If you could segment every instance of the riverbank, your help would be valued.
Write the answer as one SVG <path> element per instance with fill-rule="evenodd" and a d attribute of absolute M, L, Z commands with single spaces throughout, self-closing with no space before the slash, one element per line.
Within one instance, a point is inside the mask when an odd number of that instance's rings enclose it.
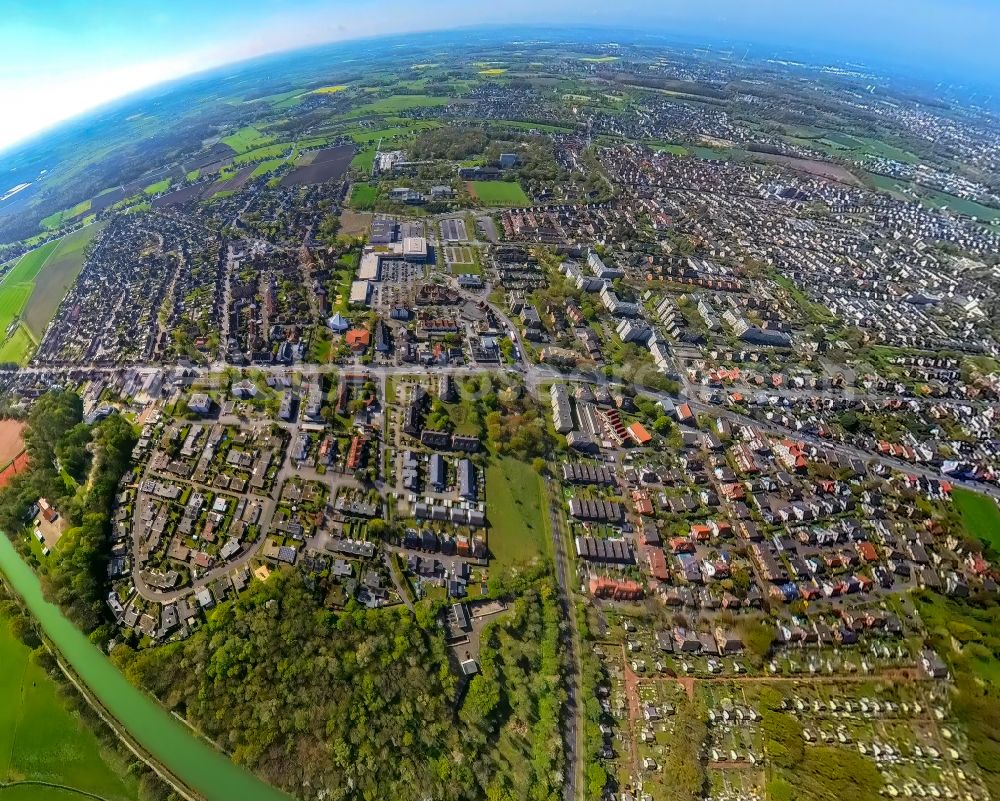
<path fill-rule="evenodd" d="M 36 654 L 17 637 L 12 627 L 12 616 L 0 612 L 0 764 L 0 801 L 5 801 L 14 792 L 6 788 L 31 784 L 56 786 L 109 801 L 135 801 L 138 794 L 137 779 L 128 771 L 129 761 L 108 746 L 109 732 L 99 736 L 81 699 L 63 691 L 69 689 L 50 673 L 51 662 L 44 653 Z M 41 798 L 45 791 L 35 790 L 35 799 Z"/>
<path fill-rule="evenodd" d="M 150 757 L 154 765 L 159 765 L 194 797 L 203 798 L 207 801 L 290 801 L 290 797 L 237 766 L 175 719 L 159 704 L 128 682 L 112 663 L 66 618 L 56 606 L 45 600 L 38 577 L 22 559 L 6 536 L 0 535 L 0 570 L 10 588 L 19 595 L 56 649 L 81 691 L 105 711 L 109 724 Z"/>

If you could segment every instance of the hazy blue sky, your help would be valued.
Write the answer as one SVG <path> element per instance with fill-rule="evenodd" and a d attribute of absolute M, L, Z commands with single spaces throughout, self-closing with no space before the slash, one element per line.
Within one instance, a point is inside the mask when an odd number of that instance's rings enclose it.
<path fill-rule="evenodd" d="M 983 82 L 1000 83 L 1000 0 L 710 0 L 698 3 L 669 0 L 485 0 L 238 0 L 0 0 L 0 148 L 101 103 L 164 80 L 263 53 L 370 35 L 495 23 L 554 23 L 620 25 L 645 30 L 819 50 L 849 57 L 910 65 L 932 76 L 937 69 L 950 80 L 964 74 Z"/>

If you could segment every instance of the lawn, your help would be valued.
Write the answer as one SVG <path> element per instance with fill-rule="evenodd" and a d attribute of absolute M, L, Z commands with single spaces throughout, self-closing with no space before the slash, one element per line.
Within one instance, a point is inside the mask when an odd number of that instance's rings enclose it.
<path fill-rule="evenodd" d="M 530 201 L 518 183 L 503 181 L 475 181 L 470 182 L 474 195 L 486 205 L 503 205 L 526 206 Z"/>
<path fill-rule="evenodd" d="M 230 135 L 221 139 L 221 142 L 227 145 L 237 153 L 241 154 L 273 143 L 273 138 L 265 135 L 255 128 L 250 126 L 241 129 Z"/>
<path fill-rule="evenodd" d="M 33 660 L 28 649 L 11 634 L 8 618 L 0 617 L 0 720 L 0 783 L 24 781 L 40 781 L 63 785 L 113 801 L 126 801 L 137 798 L 138 789 L 123 765 L 117 764 L 117 758 L 105 752 L 97 738 L 68 706 L 61 696 L 59 688 Z M 0 788 L 0 800 L 39 801 L 46 799 L 81 797 L 67 792 L 63 796 L 38 787 Z"/>
<path fill-rule="evenodd" d="M 377 191 L 375 187 L 368 183 L 353 183 L 349 201 L 349 205 L 353 208 L 360 209 L 365 209 L 370 208 L 374 205 L 377 195 Z"/>
<path fill-rule="evenodd" d="M 170 187 L 171 183 L 171 178 L 167 178 L 154 183 L 144 188 L 144 193 L 149 196 L 160 194 L 167 191 Z"/>
<path fill-rule="evenodd" d="M 350 166 L 359 170 L 369 175 L 372 170 L 376 151 L 374 147 L 369 147 L 357 152 L 353 158 Z"/>
<path fill-rule="evenodd" d="M 497 566 L 504 567 L 533 561 L 546 552 L 548 543 L 542 480 L 530 465 L 510 457 L 493 459 L 486 471 L 487 518 L 490 526 L 489 545 Z"/>
<path fill-rule="evenodd" d="M 665 142 L 655 141 L 649 144 L 654 150 L 669 153 L 678 156 L 690 156 L 690 151 L 682 145 Z"/>
<path fill-rule="evenodd" d="M 10 337 L 0 345 L 0 363 L 9 363 L 23 365 L 28 361 L 36 346 L 23 324 L 18 326 Z"/>
<path fill-rule="evenodd" d="M 952 491 L 952 497 L 964 527 L 969 534 L 988 544 L 995 552 L 1000 553 L 1000 508 L 991 497 L 956 486 Z"/>

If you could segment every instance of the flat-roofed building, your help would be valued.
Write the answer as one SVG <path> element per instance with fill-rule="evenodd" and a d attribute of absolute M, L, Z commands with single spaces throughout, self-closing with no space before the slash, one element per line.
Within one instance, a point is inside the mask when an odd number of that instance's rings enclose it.
<path fill-rule="evenodd" d="M 371 283 L 367 280 L 357 280 L 352 282 L 349 300 L 350 305 L 367 306 L 369 302 Z"/>
<path fill-rule="evenodd" d="M 409 262 L 423 263 L 427 261 L 428 255 L 428 247 L 426 238 L 418 235 L 413 237 L 406 237 L 403 241 L 403 259 Z"/>

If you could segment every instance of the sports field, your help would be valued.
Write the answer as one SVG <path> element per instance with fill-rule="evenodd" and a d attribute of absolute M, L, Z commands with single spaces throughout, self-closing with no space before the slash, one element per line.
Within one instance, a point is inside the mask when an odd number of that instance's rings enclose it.
<path fill-rule="evenodd" d="M 542 481 L 531 465 L 509 457 L 494 460 L 486 469 L 487 518 L 489 525 L 489 547 L 497 565 L 502 567 L 531 562 L 546 552 L 548 539 L 544 510 Z"/>
<path fill-rule="evenodd" d="M 0 788 L 0 801 L 43 801 L 85 797 L 79 793 L 15 782 L 38 781 L 61 785 L 113 801 L 134 801 L 138 794 L 136 783 L 129 777 L 124 765 L 109 765 L 118 758 L 105 752 L 97 738 L 67 705 L 55 683 L 32 659 L 29 650 L 11 634 L 9 618 L 0 615 L 0 776 L 0 783 L 14 786 Z"/>
<path fill-rule="evenodd" d="M 529 205 L 530 201 L 518 183 L 503 181 L 471 181 L 469 185 L 474 196 L 487 205 L 503 205 L 524 206 Z"/>
<path fill-rule="evenodd" d="M 986 543 L 995 551 L 1000 553 L 1000 508 L 991 497 L 956 486 L 952 491 L 952 497 L 966 531 L 971 535 Z"/>

